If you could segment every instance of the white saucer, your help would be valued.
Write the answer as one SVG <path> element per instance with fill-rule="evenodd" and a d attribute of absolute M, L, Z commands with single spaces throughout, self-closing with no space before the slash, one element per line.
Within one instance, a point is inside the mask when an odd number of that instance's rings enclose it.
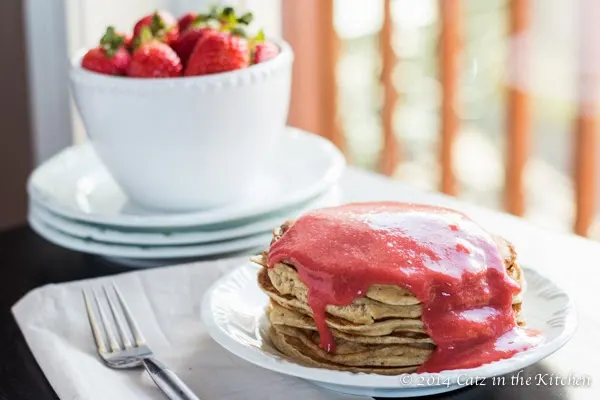
<path fill-rule="evenodd" d="M 56 230 L 78 238 L 99 242 L 119 244 L 155 246 L 195 244 L 199 244 L 227 240 L 259 234 L 267 234 L 287 219 L 296 217 L 311 209 L 336 205 L 340 203 L 341 195 L 340 188 L 336 186 L 321 196 L 302 204 L 300 208 L 291 210 L 287 212 L 277 212 L 242 225 L 203 227 L 190 227 L 182 229 L 172 228 L 143 229 L 110 227 L 82 222 L 57 215 L 33 201 L 30 202 L 29 211 L 33 218 Z"/>
<path fill-rule="evenodd" d="M 144 209 L 130 201 L 117 185 L 108 172 L 98 159 L 90 143 L 68 148 L 36 169 L 29 179 L 27 187 L 30 198 L 51 211 L 64 217 L 97 224 L 135 228 L 146 227 L 182 227 L 208 225 L 255 217 L 292 207 L 316 197 L 330 188 L 336 183 L 345 167 L 344 157 L 332 143 L 318 136 L 293 128 L 287 128 L 280 140 L 279 148 L 275 150 L 269 164 L 273 167 L 262 176 L 256 178 L 256 197 L 240 199 L 237 203 L 215 209 L 183 213 L 172 213 Z M 257 157 L 265 156 L 257 153 Z"/>
<path fill-rule="evenodd" d="M 524 316 L 529 327 L 541 331 L 545 339 L 539 346 L 506 359 L 469 369 L 443 371 L 439 373 L 405 374 L 394 376 L 337 371 L 303 366 L 281 355 L 271 343 L 267 335 L 268 323 L 264 313 L 269 299 L 258 287 L 256 276 L 259 267 L 249 263 L 235 270 L 215 283 L 204 296 L 202 306 L 202 319 L 211 337 L 230 352 L 258 366 L 285 374 L 303 378 L 325 388 L 349 394 L 383 397 L 403 397 L 422 396 L 455 390 L 466 386 L 467 378 L 480 378 L 498 376 L 519 370 L 537 362 L 553 353 L 563 346 L 574 333 L 577 323 L 576 312 L 572 301 L 569 296 L 552 282 L 532 269 L 523 268 L 529 287 L 523 296 Z"/>
<path fill-rule="evenodd" d="M 254 250 L 268 247 L 272 236 L 270 232 L 229 240 L 202 244 L 163 246 L 151 246 L 116 244 L 98 242 L 90 239 L 84 239 L 69 235 L 50 226 L 30 214 L 28 221 L 34 231 L 54 244 L 70 249 L 111 258 L 146 259 L 170 259 L 204 257 L 239 252 L 247 250 L 250 254 Z"/>

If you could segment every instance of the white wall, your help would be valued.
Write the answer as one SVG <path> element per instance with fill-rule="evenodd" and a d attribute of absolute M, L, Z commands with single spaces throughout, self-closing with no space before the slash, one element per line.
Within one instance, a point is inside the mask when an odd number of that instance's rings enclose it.
<path fill-rule="evenodd" d="M 66 146 L 71 143 L 71 113 L 67 88 L 68 68 L 66 34 L 66 23 L 63 0 L 25 0 L 23 7 L 27 48 L 30 112 L 33 134 L 34 162 L 39 163 Z"/>

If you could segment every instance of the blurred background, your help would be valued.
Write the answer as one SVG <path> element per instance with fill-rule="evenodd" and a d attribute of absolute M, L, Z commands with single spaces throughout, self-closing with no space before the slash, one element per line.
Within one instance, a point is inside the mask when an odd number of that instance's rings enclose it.
<path fill-rule="evenodd" d="M 259 24 L 265 26 L 268 35 L 282 36 L 293 45 L 296 55 L 290 123 L 326 136 L 343 149 L 351 164 L 427 189 L 454 195 L 474 203 L 524 216 L 537 224 L 555 230 L 570 231 L 600 239 L 598 161 L 600 156 L 595 121 L 598 112 L 597 89 L 600 53 L 599 6 L 595 0 L 245 0 L 226 2 L 254 10 Z M 81 48 L 94 45 L 108 24 L 129 30 L 139 16 L 161 7 L 177 14 L 192 9 L 201 10 L 214 2 L 193 0 L 29 0 L 2 2 L 0 12 L 4 40 L 0 79 L 3 99 L 2 116 L 4 130 L 0 134 L 0 230 L 24 223 L 26 210 L 25 179 L 31 168 L 85 135 L 68 94 L 68 58 Z"/>

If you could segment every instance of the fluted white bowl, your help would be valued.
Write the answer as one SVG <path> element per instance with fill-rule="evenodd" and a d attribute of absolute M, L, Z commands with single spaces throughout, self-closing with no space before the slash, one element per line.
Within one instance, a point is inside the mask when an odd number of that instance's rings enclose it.
<path fill-rule="evenodd" d="M 268 155 L 285 127 L 289 107 L 293 53 L 286 42 L 277 42 L 281 52 L 273 59 L 241 70 L 205 76 L 151 79 L 108 76 L 88 71 L 80 67 L 85 48 L 73 57 L 70 76 L 72 92 L 88 136 L 100 158 L 118 183 L 131 199 L 145 207 L 170 211 L 205 209 L 223 205 L 251 193 L 254 180 L 267 166 Z"/>

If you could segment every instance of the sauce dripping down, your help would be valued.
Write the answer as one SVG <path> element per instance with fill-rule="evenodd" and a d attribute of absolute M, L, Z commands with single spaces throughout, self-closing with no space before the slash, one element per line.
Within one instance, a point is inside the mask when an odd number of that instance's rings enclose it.
<path fill-rule="evenodd" d="M 303 216 L 277 241 L 270 246 L 267 265 L 272 266 L 285 260 L 295 265 L 301 280 L 308 286 L 308 299 L 321 340 L 321 347 L 330 352 L 335 351 L 335 341 L 326 323 L 325 305 L 347 305 L 366 294 L 369 287 L 376 284 L 398 285 L 411 291 L 422 303 L 422 319 L 426 332 L 436 344 L 436 349 L 428 360 L 420 367 L 419 372 L 437 372 L 450 369 L 470 368 L 511 356 L 536 345 L 542 339 L 537 333 L 520 328 L 516 324 L 511 298 L 520 291 L 519 285 L 507 275 L 500 251 L 490 235 L 466 216 L 453 210 L 425 205 L 391 202 L 357 203 L 312 211 Z"/>

